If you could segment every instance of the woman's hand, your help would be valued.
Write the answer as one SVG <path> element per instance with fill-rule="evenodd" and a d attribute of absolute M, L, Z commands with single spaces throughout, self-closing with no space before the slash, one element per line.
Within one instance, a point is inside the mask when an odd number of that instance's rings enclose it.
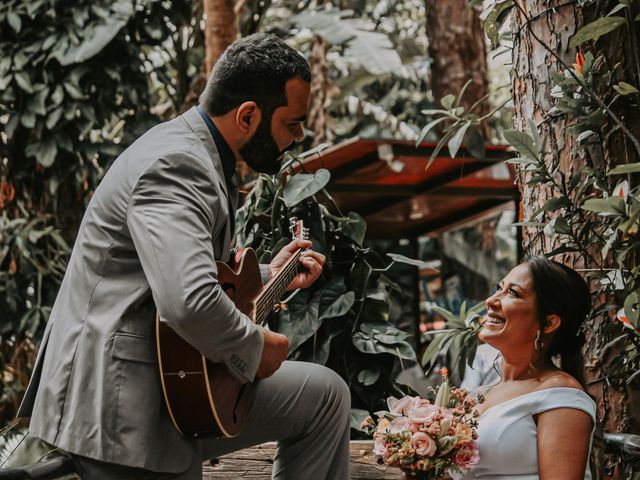
<path fill-rule="evenodd" d="M 303 272 L 298 273 L 289 286 L 287 290 L 295 290 L 299 288 L 306 288 L 313 284 L 321 274 L 326 258 L 320 253 L 310 250 L 311 242 L 307 240 L 294 240 L 283 248 L 273 259 L 269 266 L 269 278 L 272 278 L 284 265 L 291 256 L 299 249 L 308 249 L 302 252 L 299 262 L 304 268 Z"/>

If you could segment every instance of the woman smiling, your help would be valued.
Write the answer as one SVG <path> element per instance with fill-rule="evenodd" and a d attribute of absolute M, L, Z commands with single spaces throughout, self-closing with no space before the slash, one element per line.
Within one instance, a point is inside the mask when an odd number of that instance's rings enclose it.
<path fill-rule="evenodd" d="M 578 273 L 562 264 L 540 257 L 533 257 L 516 267 L 500 282 L 495 293 L 486 300 L 487 315 L 479 338 L 500 351 L 502 356 L 501 381 L 495 385 L 481 388 L 486 400 L 479 407 L 479 436 L 480 462 L 463 479 L 574 480 L 590 479 L 588 460 L 595 421 L 595 402 L 582 390 L 578 360 L 583 342 L 580 327 L 590 311 L 591 300 L 588 286 Z M 553 362 L 552 357 L 559 357 L 560 368 Z"/>

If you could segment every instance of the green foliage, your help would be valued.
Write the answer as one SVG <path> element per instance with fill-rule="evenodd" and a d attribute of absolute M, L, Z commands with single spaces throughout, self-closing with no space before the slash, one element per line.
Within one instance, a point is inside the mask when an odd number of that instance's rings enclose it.
<path fill-rule="evenodd" d="M 261 175 L 237 215 L 238 246 L 254 248 L 262 262 L 269 262 L 274 254 L 290 241 L 288 227 L 291 216 L 301 219 L 309 230 L 313 248 L 327 257 L 327 263 L 319 280 L 310 288 L 297 292 L 287 303 L 287 308 L 274 315 L 270 323 L 273 328 L 287 335 L 290 342 L 290 358 L 324 364 L 340 373 L 349 384 L 354 397 L 354 405 L 373 412 L 388 395 L 401 393 L 394 379 L 406 363 L 416 363 L 416 354 L 408 339 L 411 335 L 401 330 L 389 321 L 389 301 L 392 295 L 399 295 L 394 284 L 383 274 L 396 262 L 411 263 L 416 261 L 398 255 L 389 262 L 376 252 L 362 246 L 367 224 L 360 216 L 350 211 L 347 216 L 338 211 L 329 195 L 323 187 L 328 181 L 329 171 L 319 170 L 314 173 L 301 173 L 289 177 L 284 188 L 278 177 Z"/>
<path fill-rule="evenodd" d="M 466 149 L 469 154 L 480 159 L 484 158 L 485 152 L 485 142 L 480 132 L 481 123 L 493 116 L 496 111 L 504 105 L 482 116 L 473 113 L 476 107 L 491 95 L 487 95 L 478 100 L 467 110 L 459 104 L 471 82 L 469 79 L 457 95 L 451 94 L 447 95 L 441 99 L 442 109 L 434 109 L 422 110 L 423 114 L 434 118 L 422 129 L 416 142 L 417 146 L 430 135 L 436 126 L 446 121 L 447 123 L 429 159 L 426 168 L 430 167 L 444 147 L 448 146 L 449 154 L 452 159 L 456 156 L 462 143 L 466 139 Z"/>
<path fill-rule="evenodd" d="M 319 35 L 327 41 L 328 75 L 332 84 L 329 88 L 331 98 L 326 110 L 331 116 L 331 126 L 334 142 L 357 135 L 364 138 L 379 137 L 415 140 L 419 129 L 417 125 L 421 122 L 420 109 L 430 106 L 427 95 L 428 60 L 426 56 L 426 19 L 424 2 L 420 0 L 404 0 L 364 2 L 352 0 L 340 3 L 340 10 L 334 7 L 322 10 L 303 10 L 300 3 L 289 0 L 280 0 L 276 6 L 287 8 L 270 8 L 262 25 L 265 31 L 288 32 L 288 40 L 303 52 L 309 52 L 311 35 Z"/>
<path fill-rule="evenodd" d="M 0 224 L 0 318 L 1 337 L 0 356 L 2 396 L 0 400 L 0 424 L 13 416 L 19 392 L 26 384 L 34 353 L 32 342 L 38 343 L 63 276 L 69 251 L 86 204 L 107 166 L 130 143 L 159 119 L 149 110 L 158 100 L 155 93 L 165 76 L 162 70 L 168 67 L 160 54 L 182 20 L 190 21 L 191 10 L 187 2 L 165 2 L 158 0 L 34 0 L 3 2 L 0 8 Z"/>
<path fill-rule="evenodd" d="M 421 363 L 428 372 L 436 363 L 440 355 L 450 350 L 457 353 L 453 367 L 453 374 L 456 378 L 463 379 L 466 366 L 471 366 L 475 357 L 476 351 L 479 344 L 478 335 L 481 329 L 480 318 L 480 312 L 485 309 L 484 301 L 468 310 L 465 302 L 461 307 L 460 312 L 458 316 L 439 306 L 435 305 L 431 306 L 433 313 L 440 315 L 447 321 L 442 329 L 431 331 L 424 334 L 425 337 L 433 337 L 422 355 Z"/>
<path fill-rule="evenodd" d="M 337 9 L 322 9 L 320 10 L 305 10 L 293 17 L 292 22 L 299 27 L 307 28 L 323 38 L 333 46 L 345 46 L 345 54 L 358 60 L 363 68 L 372 75 L 378 75 L 390 73 L 402 65 L 401 59 L 387 35 L 367 27 L 366 23 L 360 19 L 351 19 L 345 18 L 349 11 Z"/>

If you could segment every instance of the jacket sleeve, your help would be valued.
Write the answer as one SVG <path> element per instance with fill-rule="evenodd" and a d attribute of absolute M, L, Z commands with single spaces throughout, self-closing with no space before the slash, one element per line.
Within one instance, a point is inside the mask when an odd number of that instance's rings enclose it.
<path fill-rule="evenodd" d="M 142 173 L 134 188 L 127 210 L 127 225 L 161 318 L 190 344 L 213 362 L 224 362 L 235 376 L 242 381 L 252 381 L 259 366 L 264 340 L 261 328 L 240 312 L 218 284 L 213 244 L 214 215 L 221 215 L 221 202 L 227 200 L 219 197 L 214 170 L 201 159 L 182 151 L 157 160 Z"/>

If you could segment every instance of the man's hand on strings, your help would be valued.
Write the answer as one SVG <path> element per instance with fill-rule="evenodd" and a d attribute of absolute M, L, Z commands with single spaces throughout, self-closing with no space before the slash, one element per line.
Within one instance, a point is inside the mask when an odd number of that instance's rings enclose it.
<path fill-rule="evenodd" d="M 287 261 L 299 249 L 303 249 L 299 262 L 302 271 L 298 273 L 287 289 L 290 291 L 300 288 L 306 288 L 313 284 L 321 274 L 326 258 L 320 253 L 310 250 L 311 242 L 307 240 L 293 240 L 280 251 L 273 259 L 269 266 L 269 277 L 271 278 L 280 271 Z"/>

